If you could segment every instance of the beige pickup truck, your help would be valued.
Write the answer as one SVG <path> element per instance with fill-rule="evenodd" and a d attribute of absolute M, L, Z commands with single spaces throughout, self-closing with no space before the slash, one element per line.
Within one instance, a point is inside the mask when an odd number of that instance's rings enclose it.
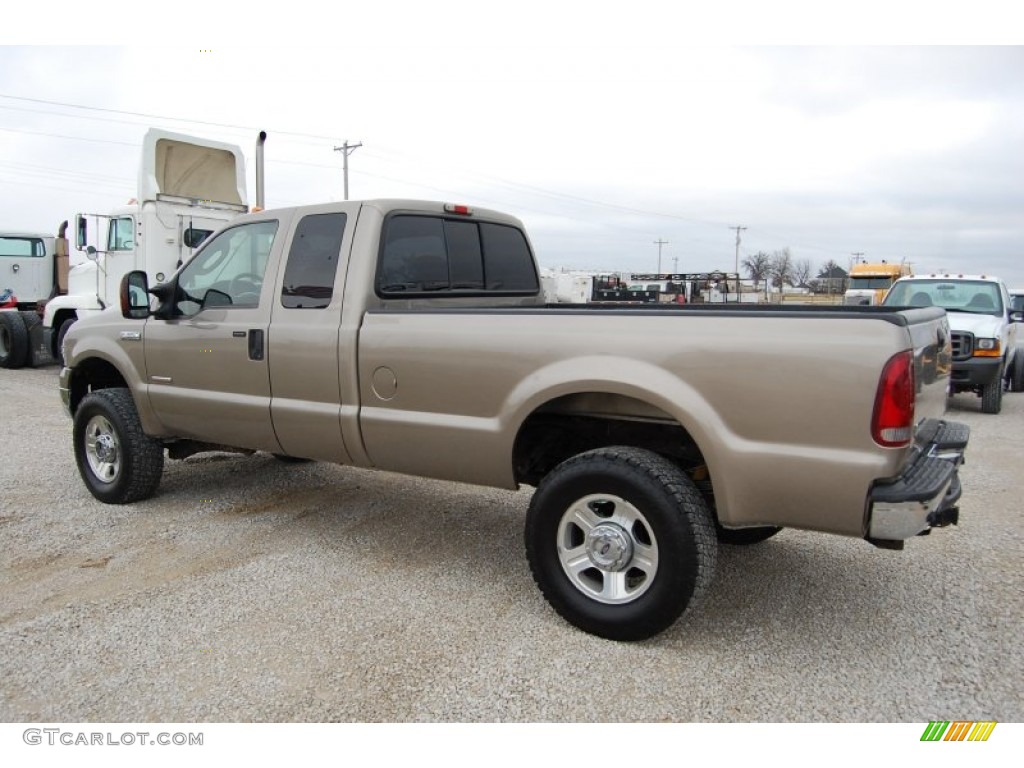
<path fill-rule="evenodd" d="M 271 210 L 239 217 L 215 234 L 168 282 L 150 288 L 142 271 L 127 274 L 121 284 L 120 306 L 76 323 L 65 339 L 60 395 L 71 417 L 77 466 L 90 493 L 108 504 L 141 501 L 157 491 L 164 461 L 210 450 L 256 451 L 496 487 L 536 486 L 525 522 L 526 553 L 536 582 L 555 610 L 574 625 L 603 637 L 630 640 L 649 637 L 668 627 L 707 591 L 720 543 L 753 545 L 789 527 L 863 538 L 878 546 L 900 549 L 904 540 L 957 521 L 958 473 L 969 429 L 943 419 L 950 368 L 950 334 L 945 313 L 939 308 L 698 306 L 638 308 L 544 305 L 532 248 L 519 220 L 493 211 L 407 200 L 375 200 Z"/>

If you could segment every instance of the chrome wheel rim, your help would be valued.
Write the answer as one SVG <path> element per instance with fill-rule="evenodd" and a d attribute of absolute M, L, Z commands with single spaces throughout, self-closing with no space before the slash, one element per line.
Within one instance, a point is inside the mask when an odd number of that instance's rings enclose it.
<path fill-rule="evenodd" d="M 116 480 L 120 472 L 122 463 L 121 448 L 114 429 L 109 420 L 101 415 L 96 415 L 89 420 L 85 429 L 85 453 L 90 469 L 96 478 L 105 483 L 111 483 Z"/>
<path fill-rule="evenodd" d="M 636 600 L 652 586 L 658 567 L 659 551 L 650 523 L 635 506 L 618 496 L 603 494 L 593 494 L 581 498 L 569 506 L 563 514 L 557 532 L 557 553 L 563 570 L 574 587 L 592 599 L 608 604 L 624 604 Z"/>

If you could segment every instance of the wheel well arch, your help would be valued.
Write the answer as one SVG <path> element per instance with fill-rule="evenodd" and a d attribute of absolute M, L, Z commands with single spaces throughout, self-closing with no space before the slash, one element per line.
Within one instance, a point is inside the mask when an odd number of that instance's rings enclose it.
<path fill-rule="evenodd" d="M 65 320 L 77 320 L 77 312 L 72 308 L 64 308 L 56 311 L 53 318 L 51 327 L 52 331 L 50 338 L 51 354 L 56 359 L 60 358 L 59 342 L 60 344 L 59 333 L 60 329 Z"/>
<path fill-rule="evenodd" d="M 513 446 L 513 466 L 516 482 L 536 486 L 545 475 L 563 461 L 584 451 L 612 446 L 626 446 L 651 450 L 678 465 L 695 483 L 713 509 L 713 493 L 706 459 L 692 434 L 675 418 L 660 408 L 637 398 L 626 395 L 606 392 L 581 392 L 556 397 L 535 408 L 519 427 Z"/>
<path fill-rule="evenodd" d="M 70 397 L 69 401 L 70 411 L 74 414 L 83 398 L 91 392 L 109 388 L 128 388 L 128 383 L 118 369 L 110 362 L 102 358 L 92 357 L 77 363 L 70 381 Z"/>

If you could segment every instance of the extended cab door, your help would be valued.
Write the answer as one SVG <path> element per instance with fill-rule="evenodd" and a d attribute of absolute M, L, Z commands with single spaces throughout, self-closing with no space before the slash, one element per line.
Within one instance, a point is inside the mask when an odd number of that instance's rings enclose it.
<path fill-rule="evenodd" d="M 267 334 L 274 281 L 265 279 L 269 257 L 282 224 L 274 217 L 236 225 L 217 234 L 176 277 L 172 295 L 163 302 L 168 318 L 150 317 L 145 330 L 145 353 L 150 403 L 169 434 L 230 446 L 280 452 L 270 417 L 270 383 L 267 355 Z"/>
<path fill-rule="evenodd" d="M 341 415 L 344 407 L 354 408 L 356 404 L 343 402 L 339 377 L 355 367 L 355 327 L 345 334 L 340 327 L 346 270 L 359 203 L 327 205 L 302 209 L 303 215 L 296 220 L 281 270 L 280 289 L 276 291 L 272 301 L 269 354 L 272 397 L 271 410 L 274 428 L 284 454 L 344 463 L 351 461 L 342 436 Z"/>

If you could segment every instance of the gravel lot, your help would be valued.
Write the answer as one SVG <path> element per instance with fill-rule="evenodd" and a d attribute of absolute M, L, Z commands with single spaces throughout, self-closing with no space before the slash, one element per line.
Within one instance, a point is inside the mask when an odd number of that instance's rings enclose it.
<path fill-rule="evenodd" d="M 320 464 L 284 465 L 270 456 L 209 455 L 168 463 L 157 497 L 129 507 L 104 506 L 89 495 L 75 470 L 68 421 L 59 404 L 56 366 L 0 373 L 0 419 L 5 435 L 0 474 L 0 721 L 96 722 L 349 721 L 835 721 L 1024 720 L 1024 546 L 1019 521 L 1024 490 L 1024 395 L 1007 394 L 1001 416 L 983 416 L 974 396 L 958 395 L 949 415 L 972 425 L 960 525 L 910 542 L 902 553 L 877 550 L 863 541 L 790 531 L 753 548 L 723 548 L 714 584 L 702 608 L 656 639 L 621 645 L 578 632 L 555 615 L 535 588 L 525 560 L 521 532 L 530 492 L 503 492 Z"/>

